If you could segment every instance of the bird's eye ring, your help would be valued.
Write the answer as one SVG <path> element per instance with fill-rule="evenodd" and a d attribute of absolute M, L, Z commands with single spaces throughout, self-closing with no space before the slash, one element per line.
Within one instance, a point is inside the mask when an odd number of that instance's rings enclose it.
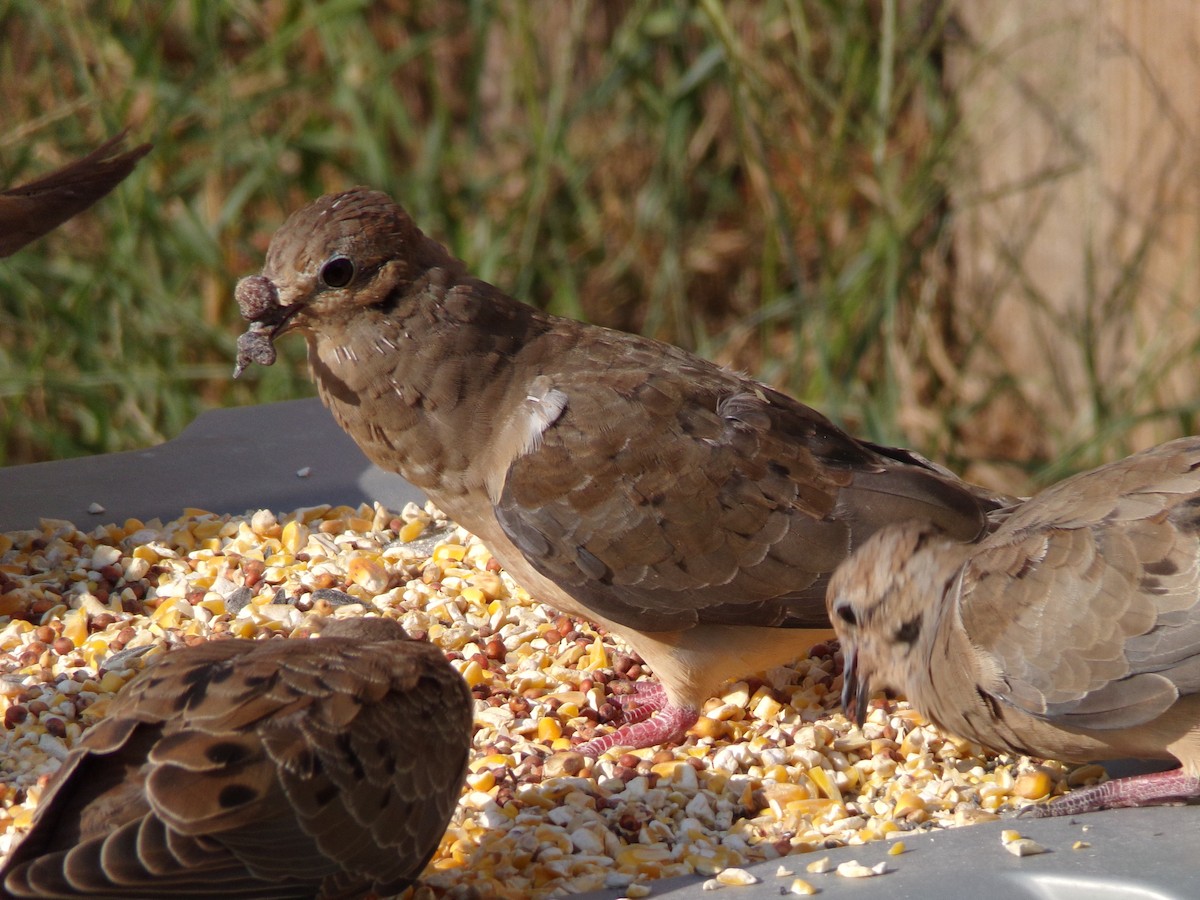
<path fill-rule="evenodd" d="M 320 272 L 320 279 L 327 286 L 333 288 L 339 288 L 347 286 L 354 278 L 356 271 L 355 263 L 346 256 L 338 255 L 331 258 L 322 265 Z"/>

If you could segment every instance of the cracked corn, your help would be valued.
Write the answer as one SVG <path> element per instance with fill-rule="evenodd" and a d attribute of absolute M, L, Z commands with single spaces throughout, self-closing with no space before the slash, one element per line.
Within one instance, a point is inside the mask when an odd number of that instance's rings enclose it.
<path fill-rule="evenodd" d="M 470 773 L 456 814 L 416 893 L 420 896 L 546 897 L 607 887 L 642 896 L 655 879 L 682 874 L 720 876 L 757 861 L 896 835 L 910 830 L 994 819 L 997 811 L 1064 788 L 1067 771 L 1058 764 L 984 755 L 977 746 L 944 737 L 903 704 L 874 708 L 861 730 L 838 713 L 839 661 L 833 648 L 820 644 L 793 665 L 729 685 L 680 747 L 610 753 L 593 763 L 570 749 L 610 725 L 618 707 L 609 698 L 644 673 L 642 663 L 611 637 L 535 602 L 508 578 L 480 543 L 429 508 L 410 507 L 397 516 L 377 506 L 309 508 L 281 514 L 261 509 L 240 517 L 188 510 L 171 522 L 129 520 L 84 531 L 67 522 L 45 519 L 37 530 L 0 534 L 0 712 L 4 726 L 0 762 L 0 855 L 27 828 L 45 782 L 86 728 L 103 716 L 112 696 L 152 658 L 169 646 L 219 637 L 246 639 L 303 634 L 318 617 L 376 614 L 397 618 L 413 635 L 439 644 L 471 687 L 476 702 L 476 731 Z"/>

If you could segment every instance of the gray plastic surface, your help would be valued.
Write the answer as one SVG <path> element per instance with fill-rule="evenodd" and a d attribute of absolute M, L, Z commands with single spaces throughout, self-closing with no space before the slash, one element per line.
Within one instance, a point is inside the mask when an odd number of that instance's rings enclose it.
<path fill-rule="evenodd" d="M 819 889 L 821 897 L 878 900 L 939 900 L 1009 898 L 1013 900 L 1115 900 L 1129 897 L 1144 900 L 1197 900 L 1200 896 L 1200 807 L 1163 807 L 1148 809 L 1115 810 L 1058 819 L 1020 819 L 902 836 L 906 851 L 898 856 L 888 856 L 891 840 L 793 856 L 748 867 L 761 880 L 760 884 L 704 892 L 702 877 L 685 877 L 654 882 L 653 896 L 684 900 L 762 900 L 781 897 L 797 876 Z M 853 859 L 869 867 L 886 860 L 888 871 L 882 875 L 859 879 L 805 873 L 806 865 L 826 855 L 833 865 Z M 1046 854 L 1017 858 L 1003 848 L 999 832 L 1010 827 L 1047 848 Z M 588 900 L 609 900 L 622 895 L 618 890 L 579 895 Z M 780 865 L 794 872 L 781 878 L 776 873 Z M 1090 843 L 1089 848 L 1071 849 L 1076 840 Z"/>
<path fill-rule="evenodd" d="M 687 877 L 654 882 L 653 896 L 683 900 L 778 898 L 800 876 L 822 891 L 819 896 L 935 900 L 995 898 L 1042 900 L 1200 900 L 1200 806 L 1109 811 L 1065 819 L 1015 820 L 904 836 L 907 853 L 890 858 L 887 841 L 797 856 L 749 867 L 763 882 L 748 887 L 724 887 L 716 894 L 702 890 L 703 877 Z M 411 500 L 423 503 L 423 494 L 407 482 L 370 464 L 315 399 L 204 413 L 176 439 L 147 450 L 0 469 L 0 532 L 36 527 L 39 517 L 68 519 L 82 529 L 131 517 L 172 519 L 189 506 L 230 514 L 261 508 L 286 511 L 309 505 L 380 501 L 395 510 Z M 804 873 L 806 864 L 827 853 L 835 863 L 853 859 L 868 866 L 887 859 L 889 873 L 863 880 Z M 1013 827 L 1051 850 L 1045 854 L 1017 859 L 1001 847 L 1000 830 Z M 610 900 L 622 892 L 609 890 L 582 896 Z M 795 871 L 793 876 L 776 877 L 780 864 Z M 1091 843 L 1089 849 L 1071 850 L 1077 839 Z M 93 502 L 105 507 L 102 513 L 87 512 Z"/>
<path fill-rule="evenodd" d="M 409 499 L 424 503 L 423 494 L 404 479 L 371 465 L 316 398 L 205 412 L 175 439 L 149 449 L 0 469 L 0 531 L 34 528 L 42 517 L 70 520 L 80 528 L 136 517 L 145 520 L 156 517 L 166 520 L 177 517 L 185 507 L 196 507 L 219 513 L 238 513 L 260 508 L 284 511 L 321 503 L 354 504 L 378 500 L 397 512 Z M 93 502 L 104 508 L 102 512 L 88 513 Z"/>

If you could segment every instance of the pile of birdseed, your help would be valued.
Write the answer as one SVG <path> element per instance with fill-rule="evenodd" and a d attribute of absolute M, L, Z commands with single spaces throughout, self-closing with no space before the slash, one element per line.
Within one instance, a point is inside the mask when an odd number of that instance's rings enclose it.
<path fill-rule="evenodd" d="M 235 517 L 190 509 L 171 522 L 129 520 L 82 531 L 66 521 L 44 520 L 37 530 L 0 534 L 0 856 L 27 829 L 45 783 L 86 728 L 102 718 L 113 695 L 158 652 L 220 636 L 242 639 L 305 635 L 317 618 L 378 614 L 399 620 L 413 636 L 439 644 L 471 687 L 476 702 L 474 750 L 466 786 L 450 827 L 413 896 L 538 898 L 610 887 L 630 897 L 649 896 L 655 879 L 690 873 L 716 876 L 717 884 L 738 883 L 737 867 L 763 860 L 902 835 L 910 830 L 994 820 L 1000 812 L 1104 775 L 1098 766 L 1067 771 L 1061 764 L 984 753 L 977 745 L 944 737 L 904 703 L 875 704 L 861 730 L 838 712 L 841 658 L 834 646 L 797 647 L 798 662 L 733 684 L 706 705 L 703 716 L 681 746 L 607 754 L 593 763 L 570 749 L 612 726 L 618 708 L 610 698 L 649 672 L 617 639 L 538 603 L 509 579 L 483 545 L 430 508 L 411 505 L 398 515 L 379 507 L 318 507 L 277 514 L 263 509 Z"/>

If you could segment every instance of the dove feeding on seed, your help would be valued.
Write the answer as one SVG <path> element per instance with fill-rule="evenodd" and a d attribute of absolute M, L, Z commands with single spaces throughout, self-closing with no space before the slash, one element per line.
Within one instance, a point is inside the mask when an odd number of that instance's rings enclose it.
<path fill-rule="evenodd" d="M 972 539 L 987 525 L 986 513 L 1005 502 L 910 452 L 855 440 L 816 411 L 775 390 L 665 343 L 547 314 L 474 277 L 384 193 L 357 188 L 321 198 L 293 214 L 272 239 L 262 274 L 241 279 L 235 295 L 250 328 L 238 339 L 237 375 L 252 363 L 273 364 L 277 338 L 296 331 L 307 339 L 310 369 L 322 400 L 370 460 L 412 482 L 455 521 L 479 537 L 519 584 L 548 605 L 619 634 L 651 667 L 660 684 L 639 685 L 621 727 L 577 747 L 590 756 L 618 746 L 648 747 L 682 736 L 721 682 L 791 661 L 829 628 L 823 596 L 829 574 L 870 532 L 891 521 L 931 519 L 956 536 Z"/>
<path fill-rule="evenodd" d="M 328 898 L 397 893 L 413 881 L 433 854 L 453 812 L 465 777 L 472 723 L 472 702 L 466 685 L 434 644 L 409 640 L 400 624 L 380 617 L 331 620 L 316 639 L 217 640 L 168 652 L 120 690 L 106 715 L 71 751 L 41 798 L 30 833 L 16 846 L 0 870 L 1 895 L 15 897 Z"/>
<path fill-rule="evenodd" d="M 993 532 L 975 542 L 960 541 L 922 522 L 900 524 L 877 531 L 834 575 L 827 594 L 831 619 L 841 641 L 845 660 L 843 706 L 860 723 L 874 689 L 894 688 L 940 728 L 998 751 L 1079 762 L 1122 758 L 1179 760 L 1179 769 L 1112 780 L 1027 810 L 1034 815 L 1065 815 L 1109 807 L 1136 806 L 1200 797 L 1200 436 L 1177 440 L 1068 479 L 1039 493 L 1012 512 Z"/>

